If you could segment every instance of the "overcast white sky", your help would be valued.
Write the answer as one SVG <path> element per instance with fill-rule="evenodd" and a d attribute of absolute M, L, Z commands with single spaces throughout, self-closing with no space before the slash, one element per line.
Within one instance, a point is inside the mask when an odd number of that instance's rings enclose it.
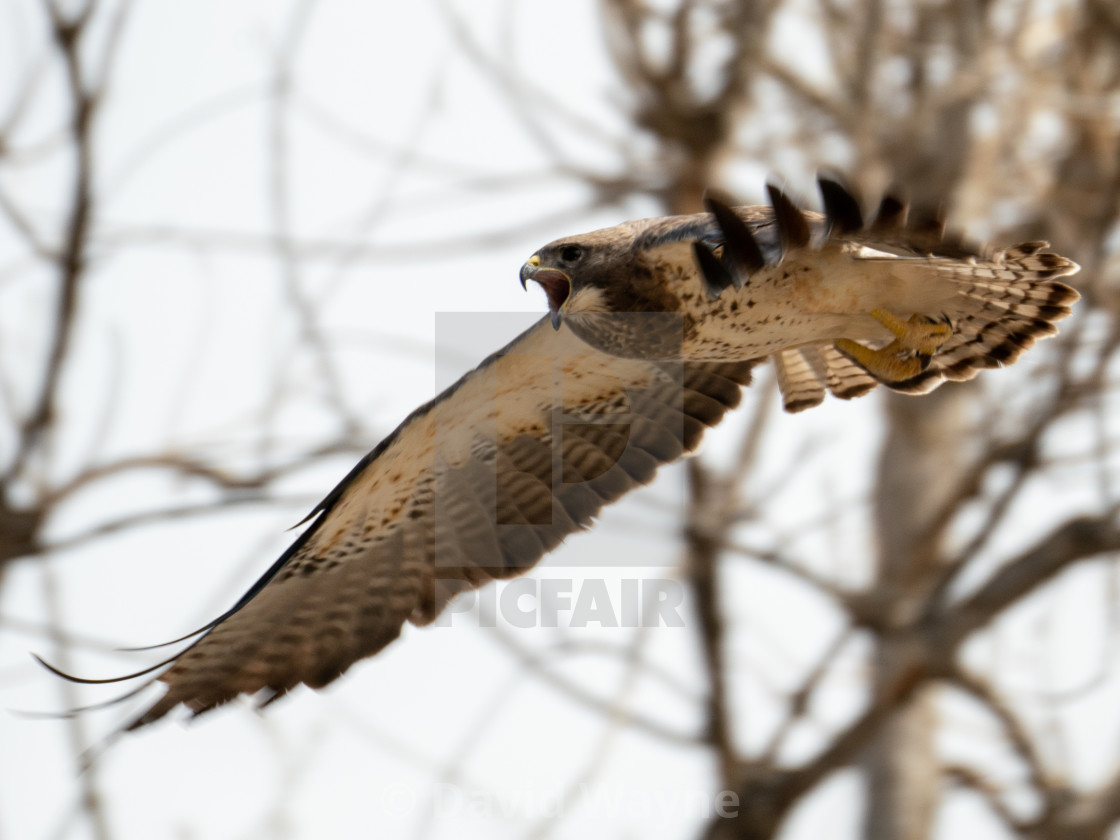
<path fill-rule="evenodd" d="M 643 734 L 569 700 L 511 656 L 502 640 L 542 652 L 564 637 L 574 644 L 568 656 L 551 653 L 556 670 L 604 700 L 638 710 L 688 739 L 702 723 L 700 664 L 688 629 L 475 630 L 455 615 L 452 628 L 406 629 L 403 639 L 320 694 L 301 689 L 260 716 L 242 705 L 221 710 L 188 727 L 170 720 L 118 742 L 98 765 L 113 838 L 525 837 L 550 824 L 552 837 L 690 837 L 712 806 L 716 780 L 707 751 Z M 153 449 L 205 451 L 220 465 L 267 424 L 281 452 L 331 435 L 317 368 L 294 350 L 299 329 L 285 306 L 283 269 L 264 239 L 279 229 L 272 213 L 269 84 L 292 17 L 291 3 L 202 0 L 176 4 L 140 1 L 132 13 L 97 133 L 99 240 L 119 245 L 90 273 L 77 347 L 81 373 L 65 384 L 65 410 L 76 417 L 51 469 L 62 476 L 82 463 Z M 322 328 L 336 338 L 338 371 L 374 442 L 404 415 L 543 310 L 542 297 L 520 291 L 516 270 L 538 245 L 557 236 L 657 212 L 652 203 L 588 212 L 584 189 L 550 172 L 552 163 L 497 90 L 462 53 L 436 1 L 389 4 L 323 0 L 296 29 L 285 170 L 291 203 L 288 234 L 301 243 L 356 246 L 348 262 L 307 255 L 295 281 L 321 304 Z M 108 697 L 106 690 L 67 692 L 26 658 L 29 647 L 57 654 L 41 636 L 17 628 L 43 622 L 47 576 L 59 587 L 67 631 L 114 645 L 153 644 L 199 625 L 229 604 L 292 538 L 285 531 L 349 469 L 349 455 L 294 476 L 287 485 L 296 503 L 132 531 L 8 571 L 0 606 L 0 706 L 45 710 Z M 457 6 L 488 55 L 517 69 L 517 84 L 538 88 L 608 139 L 624 131 L 593 2 L 527 3 L 462 0 Z M 78 789 L 66 725 L 0 715 L 0 838 L 86 838 L 94 835 L 75 812 Z M 571 588 L 590 575 L 622 597 L 625 580 L 673 578 L 681 475 L 670 469 L 656 485 L 608 513 L 594 533 L 577 537 L 537 576 Z M 836 618 L 804 592 L 755 568 L 748 588 L 729 571 L 729 613 L 756 632 L 730 656 L 788 681 L 815 657 Z M 807 483 L 824 497 L 860 499 L 867 482 L 846 467 L 874 447 L 873 407 L 853 404 L 783 419 L 789 431 L 766 456 L 775 475 L 816 432 L 844 442 L 846 456 L 820 466 Z M 33 354 L 53 288 L 43 277 L 19 272 L 12 233 L 0 227 L 0 352 Z M 51 526 L 60 537 L 127 510 L 208 497 L 201 489 L 138 477 L 77 500 Z M 39 4 L 12 0 L 0 14 L 0 78 L 19 80 L 45 47 Z M 839 835 L 858 818 L 855 781 L 842 775 L 790 823 L 789 838 Z M 6 191 L 32 200 L 36 222 L 56 224 L 69 170 L 48 158 L 41 168 L 0 171 Z M 608 142 L 558 118 L 543 134 L 583 166 L 614 172 L 619 160 Z M 819 721 L 843 721 L 858 702 L 856 653 L 841 661 Z M 776 713 L 758 681 L 739 687 L 747 744 L 759 740 Z M 58 128 L 62 101 L 56 81 L 43 86 L 21 140 L 35 141 Z M 146 663 L 144 656 L 84 652 L 71 663 L 85 675 L 112 674 Z M 595 645 L 622 649 L 639 637 L 639 650 L 672 678 L 634 677 L 618 657 L 595 653 Z M 735 439 L 757 396 L 752 391 L 744 411 L 706 445 L 715 452 Z M 120 709 L 90 717 L 85 733 L 92 740 L 123 718 Z M 740 167 L 744 182 L 727 186 L 757 195 L 762 170 Z M 842 571 L 863 573 L 855 555 L 834 558 Z M 808 727 L 795 749 L 812 750 L 819 734 Z M 502 179 L 502 189 L 474 189 L 482 178 Z M 464 320 L 461 313 L 531 313 Z M 849 532 L 839 544 L 859 555 L 858 540 Z M 786 528 L 802 524 L 792 504 Z"/>

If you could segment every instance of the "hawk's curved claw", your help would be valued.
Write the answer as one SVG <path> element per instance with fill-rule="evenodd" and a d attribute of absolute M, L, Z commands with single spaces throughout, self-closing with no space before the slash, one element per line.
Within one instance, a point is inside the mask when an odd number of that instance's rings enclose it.
<path fill-rule="evenodd" d="M 887 383 L 904 381 L 920 374 L 930 366 L 933 357 L 953 333 L 951 324 L 929 320 L 918 313 L 905 320 L 886 310 L 875 309 L 867 313 L 897 337 L 887 346 L 877 349 L 872 349 L 849 339 L 840 339 L 835 344 L 836 348 L 848 358 L 862 367 L 875 378 Z"/>
<path fill-rule="evenodd" d="M 873 309 L 868 314 L 896 336 L 897 351 L 911 351 L 919 355 L 933 356 L 953 333 L 951 324 L 931 320 L 915 312 L 907 321 L 884 309 Z"/>
<path fill-rule="evenodd" d="M 912 355 L 908 357 L 902 355 L 897 341 L 883 348 L 873 349 L 849 339 L 838 339 L 834 345 L 839 352 L 862 368 L 875 379 L 886 384 L 905 381 L 918 375 L 928 367 L 932 357 Z"/>

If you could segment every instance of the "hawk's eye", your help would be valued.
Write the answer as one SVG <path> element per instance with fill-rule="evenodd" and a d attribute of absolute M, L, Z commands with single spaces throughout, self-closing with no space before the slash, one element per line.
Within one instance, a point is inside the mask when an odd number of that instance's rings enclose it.
<path fill-rule="evenodd" d="M 581 247 L 574 245 L 568 245 L 563 248 L 560 254 L 561 260 L 566 263 L 575 263 L 581 258 L 583 253 Z"/>

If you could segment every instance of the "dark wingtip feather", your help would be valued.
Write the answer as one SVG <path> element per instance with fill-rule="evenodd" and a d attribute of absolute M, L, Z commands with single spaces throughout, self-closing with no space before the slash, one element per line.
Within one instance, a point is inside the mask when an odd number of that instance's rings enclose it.
<path fill-rule="evenodd" d="M 845 234 L 858 232 L 863 229 L 864 222 L 859 203 L 855 196 L 837 180 L 821 176 L 818 180 L 818 187 L 822 196 L 829 233 Z"/>
<path fill-rule="evenodd" d="M 710 193 L 704 199 L 705 206 L 715 217 L 724 237 L 724 254 L 745 271 L 748 275 L 765 267 L 766 261 L 761 249 L 748 226 L 722 198 Z M 736 288 L 741 288 L 742 283 L 736 283 Z"/>
<path fill-rule="evenodd" d="M 774 211 L 780 239 L 782 243 L 783 251 L 804 247 L 808 245 L 810 240 L 810 231 L 808 223 L 802 212 L 784 192 L 772 184 L 768 184 L 767 189 Z"/>
<path fill-rule="evenodd" d="M 120 647 L 114 649 L 120 652 L 142 652 L 152 650 L 156 650 L 186 641 L 202 634 L 208 632 L 233 614 L 233 611 L 228 611 L 217 618 L 198 628 L 177 638 L 151 645 L 131 647 Z"/>
<path fill-rule="evenodd" d="M 156 721 L 163 717 L 175 707 L 179 704 L 178 698 L 172 703 L 167 702 L 168 693 L 155 702 L 152 706 L 129 723 L 123 727 L 123 732 L 132 732 Z"/>
<path fill-rule="evenodd" d="M 127 692 L 104 701 L 76 707 L 61 711 L 37 711 L 17 709 L 8 709 L 9 712 L 20 717 L 31 719 L 71 719 L 85 713 L 107 709 L 133 698 L 150 687 L 155 679 L 146 682 Z"/>
<path fill-rule="evenodd" d="M 906 213 L 906 204 L 894 194 L 886 194 L 881 201 L 871 228 L 878 230 L 884 230 L 899 227 L 904 220 Z"/>
<path fill-rule="evenodd" d="M 702 274 L 706 291 L 710 299 L 716 300 L 725 288 L 734 283 L 732 276 L 714 253 L 703 242 L 695 241 L 692 244 L 695 257 Z"/>
<path fill-rule="evenodd" d="M 179 657 L 180 653 L 144 669 L 125 675 L 108 678 L 86 678 L 73 675 L 63 671 L 45 660 L 33 651 L 31 657 L 43 667 L 55 675 L 74 683 L 94 685 L 118 683 L 144 676 L 172 663 Z"/>
<path fill-rule="evenodd" d="M 929 238 L 932 241 L 938 241 L 944 238 L 946 224 L 944 214 L 940 206 L 924 205 L 916 207 L 910 212 L 907 227 L 913 232 Z"/>

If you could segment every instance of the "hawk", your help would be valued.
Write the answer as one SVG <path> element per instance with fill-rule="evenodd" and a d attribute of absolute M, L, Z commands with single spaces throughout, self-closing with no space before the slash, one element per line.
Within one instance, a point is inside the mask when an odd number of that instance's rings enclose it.
<path fill-rule="evenodd" d="M 737 207 L 709 196 L 706 213 L 642 220 L 555 241 L 535 253 L 521 269 L 520 280 L 544 288 L 549 314 L 407 418 L 354 467 L 303 521 L 311 524 L 230 609 L 180 642 L 194 641 L 163 663 L 125 677 L 77 682 L 111 682 L 149 675 L 166 689 L 128 728 L 136 729 L 183 705 L 195 716 L 245 693 L 267 703 L 302 683 L 318 689 L 397 638 L 405 621 L 428 624 L 457 592 L 524 573 L 572 533 L 589 526 L 602 507 L 653 478 L 658 468 L 697 448 L 703 433 L 736 406 L 756 364 L 773 356 L 785 408 L 794 412 L 819 404 L 828 392 L 847 400 L 881 385 L 912 395 L 1013 362 L 1038 339 L 1052 335 L 1080 295 L 1056 279 L 1079 269 L 1038 241 L 1002 249 L 974 246 L 889 196 L 866 223 L 859 203 L 840 183 L 820 179 L 824 214 L 800 210 L 781 189 L 769 187 L 770 207 Z"/>

